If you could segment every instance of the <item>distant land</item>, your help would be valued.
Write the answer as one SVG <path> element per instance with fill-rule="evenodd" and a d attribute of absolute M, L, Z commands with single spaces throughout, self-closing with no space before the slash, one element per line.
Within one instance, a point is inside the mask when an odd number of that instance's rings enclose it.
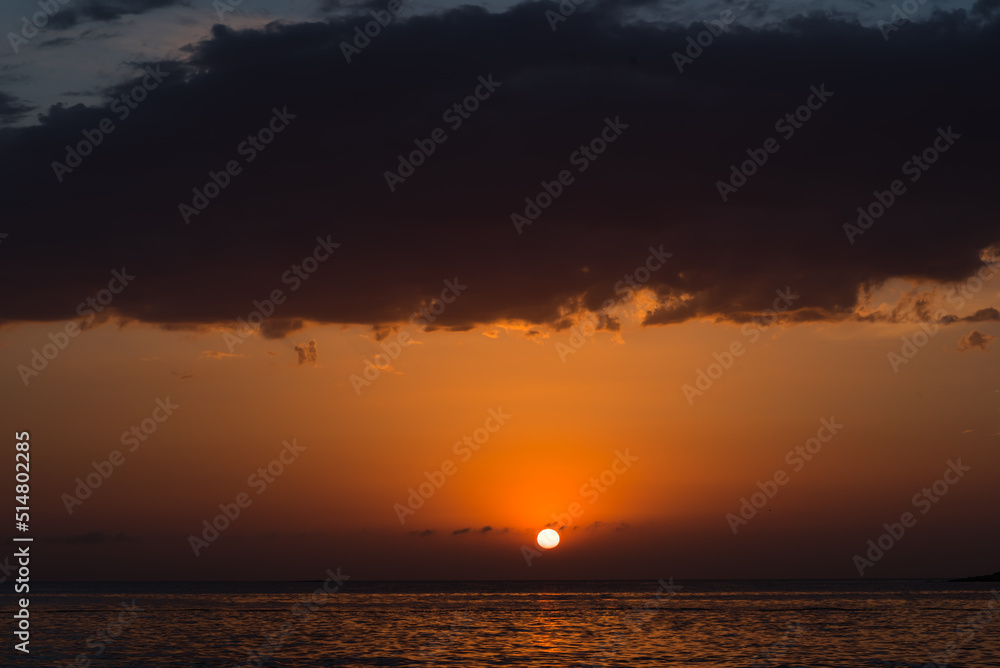
<path fill-rule="evenodd" d="M 951 580 L 953 582 L 1000 582 L 1000 571 L 991 575 L 983 575 Z"/>

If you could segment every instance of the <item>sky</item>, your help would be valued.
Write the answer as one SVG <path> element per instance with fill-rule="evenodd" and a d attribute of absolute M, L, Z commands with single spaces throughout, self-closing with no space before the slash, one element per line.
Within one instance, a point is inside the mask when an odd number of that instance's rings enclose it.
<path fill-rule="evenodd" d="M 910 17 L 895 16 L 889 3 L 622 2 L 458 4 L 411 2 L 394 14 L 385 2 L 252 2 L 223 7 L 206 2 L 68 0 L 36 34 L 19 32 L 35 3 L 7 3 L 0 14 L 9 34 L 0 50 L 0 282 L 0 385 L 6 438 L 31 433 L 30 510 L 37 580 L 310 579 L 336 567 L 358 579 L 886 578 L 967 576 L 996 572 L 1000 539 L 989 528 L 1000 480 L 1000 310 L 1000 236 L 995 207 L 998 97 L 986 79 L 1000 62 L 998 3 L 914 5 Z M 534 540 L 544 527 L 559 530 L 561 545 L 545 551 Z"/>

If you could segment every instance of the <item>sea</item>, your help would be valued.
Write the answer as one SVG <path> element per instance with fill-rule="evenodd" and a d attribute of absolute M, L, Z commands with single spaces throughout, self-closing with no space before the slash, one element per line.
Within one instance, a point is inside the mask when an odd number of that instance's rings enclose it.
<path fill-rule="evenodd" d="M 1000 583 L 951 583 L 943 580 L 847 580 L 721 581 L 667 579 L 658 581 L 440 582 L 345 582 L 332 594 L 319 582 L 79 583 L 31 584 L 29 655 L 14 649 L 13 596 L 4 595 L 5 643 L 2 666 L 147 667 L 493 666 L 697 666 L 709 668 L 792 667 L 942 666 L 965 667 L 1000 666 Z"/>

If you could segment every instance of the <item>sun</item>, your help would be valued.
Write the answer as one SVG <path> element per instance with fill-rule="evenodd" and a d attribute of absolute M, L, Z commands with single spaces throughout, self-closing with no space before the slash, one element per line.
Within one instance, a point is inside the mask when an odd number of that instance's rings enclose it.
<path fill-rule="evenodd" d="M 545 549 L 551 549 L 557 546 L 561 540 L 558 532 L 552 529 L 544 529 L 537 535 L 537 542 L 539 546 Z"/>

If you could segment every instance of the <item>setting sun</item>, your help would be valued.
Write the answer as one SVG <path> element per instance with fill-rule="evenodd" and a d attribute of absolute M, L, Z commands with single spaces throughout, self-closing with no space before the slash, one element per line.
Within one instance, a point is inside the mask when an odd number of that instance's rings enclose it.
<path fill-rule="evenodd" d="M 552 529 L 544 529 L 538 533 L 537 540 L 540 547 L 547 549 L 551 549 L 557 546 L 561 540 L 558 532 Z"/>

